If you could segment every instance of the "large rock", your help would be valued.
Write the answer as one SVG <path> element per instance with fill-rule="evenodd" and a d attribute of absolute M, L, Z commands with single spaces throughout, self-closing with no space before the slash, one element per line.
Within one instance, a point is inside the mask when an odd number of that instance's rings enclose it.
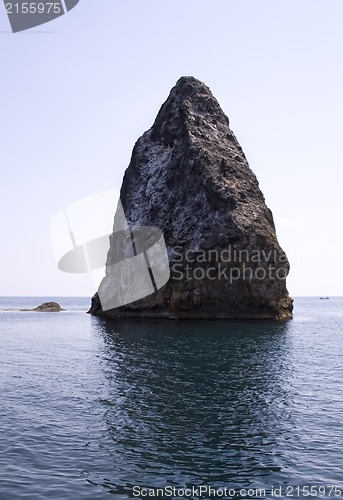
<path fill-rule="evenodd" d="M 272 213 L 266 205 L 257 181 L 235 136 L 229 127 L 229 121 L 207 86 L 192 77 L 182 77 L 171 91 L 167 101 L 163 104 L 151 129 L 143 134 L 134 147 L 130 164 L 125 173 L 121 190 L 121 199 L 128 226 L 155 226 L 163 232 L 169 256 L 171 276 L 167 284 L 147 297 L 130 304 L 103 312 L 98 296 L 94 296 L 90 313 L 110 317 L 217 318 L 279 319 L 292 317 L 292 301 L 287 292 L 285 280 L 289 270 L 289 263 L 277 240 Z M 99 287 L 114 288 L 119 285 L 109 271 Z M 113 236 L 109 258 L 114 246 Z"/>

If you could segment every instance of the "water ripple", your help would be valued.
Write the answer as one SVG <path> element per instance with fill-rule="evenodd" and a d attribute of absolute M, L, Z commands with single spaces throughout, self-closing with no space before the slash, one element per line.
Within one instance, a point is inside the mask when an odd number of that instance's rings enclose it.
<path fill-rule="evenodd" d="M 1 387 L 0 500 L 31 499 L 101 499 L 113 494 L 120 498 L 131 498 L 134 485 L 157 488 L 169 485 L 179 488 L 200 485 L 265 488 L 269 493 L 274 485 L 298 485 L 341 484 L 342 401 L 342 302 L 320 305 L 310 300 L 296 300 L 296 319 L 285 323 L 263 322 L 194 322 L 140 321 L 110 322 L 78 313 L 67 315 L 4 314 L 0 316 L 2 342 Z"/>

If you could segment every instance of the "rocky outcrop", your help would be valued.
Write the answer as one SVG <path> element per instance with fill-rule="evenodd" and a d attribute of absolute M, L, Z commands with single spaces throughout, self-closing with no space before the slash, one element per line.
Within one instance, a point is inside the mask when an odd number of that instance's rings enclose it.
<path fill-rule="evenodd" d="M 63 311 L 63 310 L 59 304 L 55 302 L 46 302 L 48 303 L 44 303 L 37 307 L 33 309 L 32 310 L 32 311 L 43 312 L 56 312 Z"/>
<path fill-rule="evenodd" d="M 272 214 L 266 204 L 256 178 L 249 165 L 242 149 L 229 126 L 229 121 L 207 86 L 192 77 L 182 77 L 171 91 L 167 101 L 163 104 L 151 129 L 138 140 L 134 148 L 130 164 L 125 173 L 121 190 L 121 200 L 128 226 L 155 226 L 163 232 L 169 259 L 171 276 L 166 285 L 143 299 L 112 310 L 102 311 L 98 295 L 94 296 L 90 313 L 115 318 L 126 317 L 191 318 L 273 319 L 290 318 L 292 314 L 292 301 L 287 292 L 285 279 L 289 269 L 287 257 L 278 243 Z M 108 272 L 100 287 L 115 287 L 119 285 Z"/>

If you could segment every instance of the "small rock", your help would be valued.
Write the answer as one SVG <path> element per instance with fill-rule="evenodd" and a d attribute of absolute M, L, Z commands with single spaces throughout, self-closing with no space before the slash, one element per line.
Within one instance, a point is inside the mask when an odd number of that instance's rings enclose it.
<path fill-rule="evenodd" d="M 37 307 L 33 309 L 33 311 L 44 312 L 56 312 L 63 311 L 63 310 L 59 304 L 55 302 L 46 302 Z"/>

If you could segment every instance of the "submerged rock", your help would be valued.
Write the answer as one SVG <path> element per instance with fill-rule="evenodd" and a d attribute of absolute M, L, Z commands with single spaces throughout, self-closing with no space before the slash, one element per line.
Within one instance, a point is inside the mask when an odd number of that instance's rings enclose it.
<path fill-rule="evenodd" d="M 126 317 L 186 318 L 279 319 L 292 317 L 292 301 L 287 292 L 285 279 L 289 270 L 288 259 L 278 243 L 272 214 L 266 204 L 256 178 L 249 165 L 242 149 L 229 126 L 229 121 L 207 86 L 192 77 L 182 77 L 171 91 L 167 101 L 163 104 L 151 129 L 143 134 L 134 147 L 130 164 L 125 173 L 121 190 L 121 201 L 128 226 L 155 226 L 163 232 L 169 259 L 171 276 L 166 285 L 143 299 L 114 309 L 103 311 L 97 294 L 93 297 L 91 314 L 117 318 Z M 121 285 L 109 271 L 111 253 L 115 252 L 115 233 L 111 239 L 106 275 L 98 290 L 115 288 Z"/>
<path fill-rule="evenodd" d="M 63 310 L 59 304 L 55 302 L 46 302 L 37 307 L 33 309 L 32 310 L 32 311 L 45 312 L 56 312 L 63 311 Z"/>

